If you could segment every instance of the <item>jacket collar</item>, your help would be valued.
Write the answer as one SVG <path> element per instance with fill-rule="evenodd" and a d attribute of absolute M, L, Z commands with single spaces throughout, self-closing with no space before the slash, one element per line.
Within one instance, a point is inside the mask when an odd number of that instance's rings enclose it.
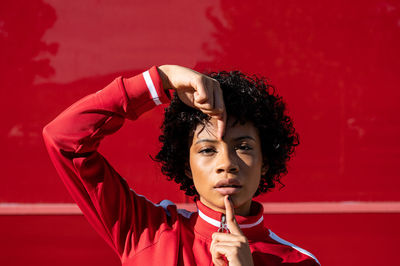
<path fill-rule="evenodd" d="M 265 239 L 265 234 L 267 234 L 267 230 L 264 226 L 263 219 L 263 206 L 259 203 L 253 200 L 251 207 L 251 216 L 244 216 L 234 215 L 242 231 L 249 240 Z M 196 232 L 205 237 L 211 239 L 212 234 L 218 231 L 221 226 L 222 213 L 213 210 L 209 208 L 203 204 L 198 200 L 196 203 L 198 210 L 198 216 L 194 228 Z"/>

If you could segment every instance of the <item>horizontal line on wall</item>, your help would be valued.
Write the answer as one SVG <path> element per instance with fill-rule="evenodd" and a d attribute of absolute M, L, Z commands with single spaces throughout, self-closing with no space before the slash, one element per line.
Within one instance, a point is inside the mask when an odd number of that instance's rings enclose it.
<path fill-rule="evenodd" d="M 348 201 L 341 202 L 295 202 L 285 203 L 281 202 L 267 203 L 262 203 L 263 205 L 265 214 L 326 214 L 361 213 L 400 213 L 400 202 L 395 201 L 387 202 L 370 202 Z M 82 213 L 76 204 L 72 203 L 0 203 L 0 215 L 82 215 Z M 182 203 L 176 205 L 181 209 L 186 209 L 190 211 L 196 211 L 196 206 L 192 203 Z"/>

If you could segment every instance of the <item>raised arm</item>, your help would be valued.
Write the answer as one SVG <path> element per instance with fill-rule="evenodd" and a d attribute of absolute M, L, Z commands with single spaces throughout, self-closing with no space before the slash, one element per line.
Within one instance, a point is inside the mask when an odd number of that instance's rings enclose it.
<path fill-rule="evenodd" d="M 161 207 L 157 207 L 142 197 L 137 197 L 127 184 L 97 150 L 101 140 L 107 135 L 111 134 L 120 129 L 126 119 L 134 120 L 144 112 L 159 104 L 170 102 L 162 87 L 162 82 L 155 66 L 149 70 L 137 76 L 127 79 L 119 77 L 103 89 L 87 96 L 70 106 L 43 129 L 44 140 L 51 159 L 57 171 L 73 198 L 92 225 L 100 234 L 115 250 L 121 257 L 124 252 L 134 252 L 135 246 L 131 247 L 126 246 L 125 240 L 129 234 L 135 242 L 155 236 L 140 235 L 147 226 L 146 222 L 157 212 L 159 217 L 163 217 L 154 222 L 153 227 L 157 227 L 165 221 L 165 213 Z"/>

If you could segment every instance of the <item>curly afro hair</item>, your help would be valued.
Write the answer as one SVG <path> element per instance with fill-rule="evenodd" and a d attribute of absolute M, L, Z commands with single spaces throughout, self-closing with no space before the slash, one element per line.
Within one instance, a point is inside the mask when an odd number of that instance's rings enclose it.
<path fill-rule="evenodd" d="M 233 117 L 240 123 L 252 122 L 259 132 L 264 165 L 268 165 L 268 171 L 261 178 L 259 186 L 255 196 L 268 191 L 275 187 L 277 183 L 281 184 L 281 177 L 287 173 L 287 164 L 296 147 L 299 143 L 299 137 L 294 128 L 292 119 L 287 115 L 285 103 L 267 79 L 255 76 L 248 76 L 238 71 L 222 72 L 205 74 L 219 81 L 222 90 L 226 109 L 228 116 Z M 196 109 L 190 107 L 184 104 L 175 93 L 169 106 L 165 110 L 165 115 L 162 127 L 163 131 L 158 140 L 162 143 L 162 148 L 154 159 L 161 163 L 161 169 L 163 174 L 180 185 L 180 189 L 190 196 L 198 196 L 193 180 L 184 173 L 189 167 L 189 151 L 194 132 L 198 124 L 204 125 L 210 120 L 209 116 Z"/>

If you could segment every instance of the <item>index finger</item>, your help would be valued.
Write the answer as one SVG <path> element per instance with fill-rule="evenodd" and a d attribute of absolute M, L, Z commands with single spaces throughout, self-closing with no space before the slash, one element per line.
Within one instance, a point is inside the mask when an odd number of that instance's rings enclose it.
<path fill-rule="evenodd" d="M 218 138 L 221 140 L 223 137 L 225 133 L 226 121 L 226 113 L 225 108 L 224 110 L 220 117 L 217 118 L 217 130 Z"/>
<path fill-rule="evenodd" d="M 222 140 L 223 135 L 224 135 L 227 117 L 227 115 L 224 102 L 223 97 L 222 91 L 219 85 L 218 86 L 214 91 L 214 109 L 222 111 L 218 117 L 217 118 L 217 122 L 218 138 Z"/>
<path fill-rule="evenodd" d="M 240 235 L 244 235 L 243 234 L 234 216 L 234 208 L 229 196 L 225 196 L 224 200 L 225 206 L 226 215 L 226 219 L 229 231 L 234 234 Z"/>

